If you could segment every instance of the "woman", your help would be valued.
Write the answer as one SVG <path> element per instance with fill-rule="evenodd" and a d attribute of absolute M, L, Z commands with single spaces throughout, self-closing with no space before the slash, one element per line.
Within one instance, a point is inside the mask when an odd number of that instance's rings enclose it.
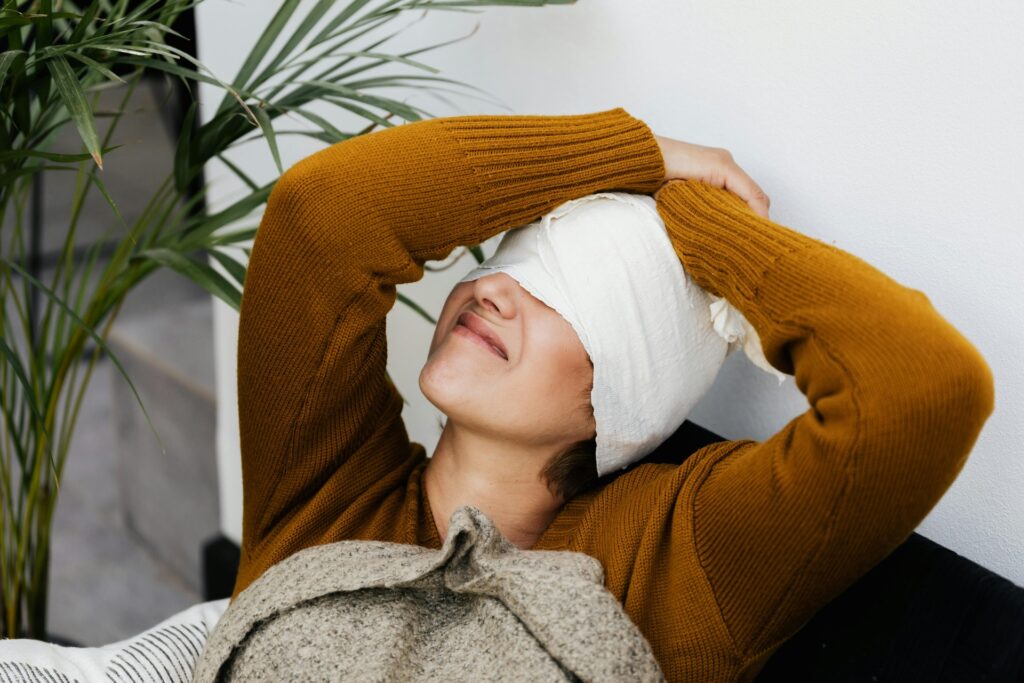
<path fill-rule="evenodd" d="M 977 349 L 937 313 L 923 293 L 903 286 L 851 254 L 768 220 L 765 194 L 722 152 L 655 136 L 644 123 L 618 108 L 589 114 L 459 116 L 410 123 L 354 138 L 307 157 L 287 171 L 272 193 L 251 254 L 239 326 L 238 386 L 244 491 L 243 544 L 235 597 L 274 564 L 308 546 L 346 539 L 381 540 L 441 548 L 450 514 L 460 505 L 476 505 L 519 548 L 582 551 L 602 561 L 607 587 L 645 635 L 669 680 L 751 680 L 774 651 L 821 608 L 906 539 L 953 482 L 993 406 L 993 376 Z M 706 445 L 679 465 L 646 463 L 597 481 L 585 455 L 596 426 L 586 404 L 593 367 L 570 326 L 504 272 L 456 285 L 444 304 L 419 381 L 421 390 L 449 418 L 432 458 L 409 438 L 401 419 L 402 398 L 386 376 L 385 318 L 395 301 L 397 284 L 419 280 L 424 263 L 533 220 L 569 199 L 605 190 L 654 193 L 674 248 L 694 282 L 738 307 L 758 331 L 768 361 L 794 378 L 812 406 L 764 443 L 746 439 Z M 500 353 L 483 348 L 459 323 L 487 327 L 501 341 Z"/>

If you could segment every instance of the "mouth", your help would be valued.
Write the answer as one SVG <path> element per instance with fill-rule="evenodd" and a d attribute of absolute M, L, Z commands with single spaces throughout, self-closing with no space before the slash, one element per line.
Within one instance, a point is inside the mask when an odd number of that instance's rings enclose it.
<path fill-rule="evenodd" d="M 501 339 L 492 331 L 488 327 L 484 320 L 471 312 L 467 311 L 460 315 L 452 333 L 457 333 L 468 337 L 487 348 L 496 355 L 507 361 L 508 357 L 505 347 Z"/>

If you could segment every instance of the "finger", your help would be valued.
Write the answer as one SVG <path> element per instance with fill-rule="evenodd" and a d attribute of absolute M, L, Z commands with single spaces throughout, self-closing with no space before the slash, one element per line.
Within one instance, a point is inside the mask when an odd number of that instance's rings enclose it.
<path fill-rule="evenodd" d="M 725 188 L 742 198 L 751 208 L 757 214 L 765 218 L 769 217 L 770 200 L 766 194 L 752 178 L 736 164 L 731 164 L 725 174 Z"/>

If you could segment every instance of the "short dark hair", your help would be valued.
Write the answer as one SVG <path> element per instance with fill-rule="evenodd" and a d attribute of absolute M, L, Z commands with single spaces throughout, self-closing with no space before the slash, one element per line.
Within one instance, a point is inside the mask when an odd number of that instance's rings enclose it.
<path fill-rule="evenodd" d="M 596 437 L 578 442 L 565 451 L 551 460 L 541 473 L 542 478 L 547 482 L 548 488 L 565 503 L 595 485 L 599 478 L 596 466 Z"/>
<path fill-rule="evenodd" d="M 596 464 L 596 437 L 575 443 L 562 453 L 552 458 L 541 473 L 541 478 L 546 481 L 548 488 L 565 502 L 592 487 L 599 479 Z M 593 417 L 593 408 L 590 397 L 593 386 L 592 378 L 580 396 L 582 403 L 581 409 Z M 591 367 L 594 365 L 588 356 Z"/>

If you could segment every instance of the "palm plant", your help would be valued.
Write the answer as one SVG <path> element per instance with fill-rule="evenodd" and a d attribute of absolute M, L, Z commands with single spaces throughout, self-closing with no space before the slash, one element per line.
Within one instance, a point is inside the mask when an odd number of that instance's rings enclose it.
<path fill-rule="evenodd" d="M 410 57 L 457 41 L 444 42 L 397 55 L 374 51 L 400 30 L 355 50 L 350 45 L 409 9 L 467 11 L 470 6 L 572 4 L 576 0 L 308 0 L 306 14 L 297 14 L 301 0 L 284 0 L 230 84 L 221 81 L 192 56 L 166 41 L 178 16 L 202 0 L 31 0 L 0 0 L 0 287 L 4 301 L 0 314 L 0 425 L 0 608 L 0 637 L 45 638 L 50 531 L 64 465 L 81 402 L 98 356 L 106 352 L 142 403 L 123 367 L 104 342 L 128 292 L 157 268 L 170 267 L 238 310 L 246 268 L 234 255 L 247 254 L 259 222 L 254 220 L 276 182 L 257 184 L 224 153 L 254 138 L 263 138 L 280 174 L 279 135 L 300 134 L 330 145 L 392 123 L 392 116 L 413 122 L 432 115 L 417 107 L 367 90 L 395 86 L 443 91 L 436 83 L 464 84 L 434 75 L 408 74 L 367 77 L 364 73 L 386 64 L 401 64 L 435 74 L 439 71 Z M 195 102 L 188 108 L 176 145 L 174 164 L 137 219 L 128 226 L 99 174 L 113 150 L 110 140 L 125 105 L 145 72 L 218 86 L 225 93 L 211 119 L 199 126 Z M 25 217 L 33 183 L 43 171 L 75 172 L 69 225 L 52 280 L 44 283 L 25 267 Z M 76 230 L 87 194 L 95 187 L 112 210 L 112 230 L 124 231 L 106 261 L 98 259 L 105 240 L 96 241 L 79 261 L 75 259 Z M 203 188 L 194 189 L 206 163 L 217 158 L 248 187 L 245 195 L 212 214 L 204 211 Z M 357 114 L 370 124 L 357 132 L 343 132 L 310 105 L 323 102 Z M 55 135 L 69 125 L 75 127 L 85 148 L 81 152 L 53 151 Z M 125 88 L 120 107 L 111 113 L 97 112 L 98 91 L 113 87 Z M 275 118 L 299 118 L 310 128 L 288 131 L 274 130 Z M 435 319 L 401 293 L 399 299 L 433 324 Z M 33 315 L 32 298 L 41 294 L 46 302 L 40 316 Z M 101 141 L 95 120 L 102 115 L 111 120 Z M 482 262 L 479 244 L 466 250 Z M 284 32 L 295 15 L 294 29 Z"/>

